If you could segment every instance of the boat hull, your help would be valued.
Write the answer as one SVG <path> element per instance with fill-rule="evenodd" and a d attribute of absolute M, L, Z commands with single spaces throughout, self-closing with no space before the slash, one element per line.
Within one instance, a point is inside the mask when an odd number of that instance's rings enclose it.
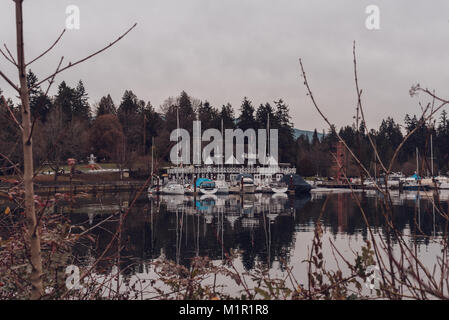
<path fill-rule="evenodd" d="M 426 185 L 424 186 L 420 185 L 416 185 L 410 186 L 410 185 L 408 186 L 403 186 L 403 190 L 408 190 L 412 191 L 421 190 L 430 190 L 430 187 Z"/>
<path fill-rule="evenodd" d="M 201 194 L 208 195 L 216 194 L 218 190 L 218 188 L 210 189 L 206 189 L 200 188 L 199 190 Z"/>
<path fill-rule="evenodd" d="M 288 191 L 288 187 L 271 187 L 271 191 L 274 193 L 286 193 Z"/>
<path fill-rule="evenodd" d="M 256 189 L 256 186 L 254 185 L 243 185 L 243 187 L 240 185 L 237 185 L 229 187 L 229 193 L 241 193 L 250 194 L 255 193 Z"/>
<path fill-rule="evenodd" d="M 229 194 L 229 188 L 228 184 L 224 181 L 216 181 L 217 193 L 218 194 Z"/>
<path fill-rule="evenodd" d="M 255 193 L 255 191 L 256 187 L 253 185 L 244 185 L 243 188 L 243 193 Z"/>
<path fill-rule="evenodd" d="M 183 195 L 185 194 L 185 190 L 183 186 L 181 185 L 172 185 L 168 186 L 162 187 L 161 192 L 161 194 L 174 195 Z"/>

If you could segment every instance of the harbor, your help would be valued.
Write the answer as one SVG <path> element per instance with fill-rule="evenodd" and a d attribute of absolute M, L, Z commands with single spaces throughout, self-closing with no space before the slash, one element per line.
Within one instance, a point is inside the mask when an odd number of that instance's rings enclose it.
<path fill-rule="evenodd" d="M 12 1 L 1 1 L 2 39 L 0 73 L 0 300 L 186 300 L 162 305 L 162 316 L 179 319 L 186 316 L 214 318 L 250 316 L 276 320 L 283 309 L 265 300 L 449 300 L 449 98 L 445 97 L 444 56 L 448 29 L 443 27 L 449 3 L 416 6 L 408 4 L 362 4 L 357 1 L 326 5 L 303 1 L 141 1 L 131 4 L 124 1 Z M 294 313 L 302 310 L 300 305 L 291 304 Z"/>

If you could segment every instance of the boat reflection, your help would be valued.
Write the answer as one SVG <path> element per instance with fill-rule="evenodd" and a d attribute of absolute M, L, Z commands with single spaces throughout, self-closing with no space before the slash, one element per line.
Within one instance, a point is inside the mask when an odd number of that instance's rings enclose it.
<path fill-rule="evenodd" d="M 224 260 L 228 254 L 236 253 L 244 269 L 251 269 L 259 262 L 271 267 L 274 261 L 294 262 L 303 261 L 305 252 L 303 246 L 312 240 L 317 219 L 321 219 L 324 236 L 343 239 L 356 245 L 366 238 L 368 233 L 365 221 L 352 197 L 357 195 L 366 213 L 370 226 L 382 236 L 386 235 L 384 227 L 384 208 L 381 194 L 370 192 L 347 193 L 339 192 L 332 194 L 320 192 L 300 197 L 283 194 L 278 194 L 182 195 L 157 195 L 141 197 L 130 207 L 123 226 L 121 257 L 130 257 L 128 262 L 130 265 L 138 261 L 150 261 L 162 256 L 187 266 L 195 256 L 207 256 L 214 260 Z M 394 211 L 393 220 L 398 231 L 409 235 L 420 244 L 428 245 L 430 237 L 440 235 L 445 229 L 445 220 L 434 210 L 426 194 L 413 192 L 405 193 L 398 193 L 391 194 Z M 113 204 L 133 203 L 135 194 L 125 194 L 107 195 L 100 199 L 85 199 L 75 207 L 71 206 L 54 209 L 68 212 L 73 223 L 81 224 L 86 222 L 94 225 L 103 221 L 108 215 L 114 215 L 111 219 L 92 231 L 92 235 L 98 240 L 94 244 L 86 243 L 75 248 L 80 258 L 94 252 L 100 253 L 108 244 L 117 229 L 119 218 L 115 207 L 107 207 Z M 441 194 L 439 202 L 447 213 L 447 200 Z M 100 200 L 105 210 L 98 210 L 98 205 L 93 205 Z M 328 198 L 324 213 L 321 209 Z"/>
<path fill-rule="evenodd" d="M 234 222 L 238 219 L 243 219 L 248 222 L 247 225 L 251 227 L 251 218 L 267 213 L 270 220 L 274 220 L 277 215 L 294 215 L 294 209 L 299 210 L 311 199 L 310 194 L 303 197 L 290 197 L 285 194 L 245 194 L 217 195 L 213 195 L 202 195 L 197 197 L 188 195 L 161 195 L 149 196 L 149 200 L 153 203 L 165 206 L 168 212 L 174 212 L 181 209 L 186 214 L 192 215 L 199 214 L 203 215 L 210 224 L 212 221 L 212 217 L 225 212 L 226 218 Z"/>

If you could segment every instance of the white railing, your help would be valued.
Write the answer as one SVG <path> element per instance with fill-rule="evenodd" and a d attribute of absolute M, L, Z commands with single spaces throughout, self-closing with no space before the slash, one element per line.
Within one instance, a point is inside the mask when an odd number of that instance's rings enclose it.
<path fill-rule="evenodd" d="M 217 174 L 237 174 L 241 173 L 256 174 L 274 174 L 278 173 L 287 174 L 296 174 L 296 167 L 289 167 L 285 168 L 281 167 L 245 167 L 241 168 L 235 167 L 184 167 L 182 168 L 169 168 L 167 171 L 168 174 L 197 174 L 199 175 L 208 173 Z"/>

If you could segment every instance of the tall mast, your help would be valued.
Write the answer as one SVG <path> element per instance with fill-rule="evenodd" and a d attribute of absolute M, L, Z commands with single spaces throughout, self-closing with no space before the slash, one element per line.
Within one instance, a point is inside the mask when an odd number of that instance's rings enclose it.
<path fill-rule="evenodd" d="M 268 142 L 268 146 L 267 144 L 268 150 L 268 155 L 270 155 L 270 150 L 271 152 L 270 147 L 270 115 L 268 112 L 267 124 L 267 128 Z"/>
<path fill-rule="evenodd" d="M 179 160 L 179 105 L 177 108 L 177 159 L 177 167 L 179 168 L 180 161 Z M 176 176 L 178 181 L 179 179 L 179 174 L 178 171 Z"/>
<path fill-rule="evenodd" d="M 377 184 L 377 163 L 378 159 L 375 154 L 373 154 L 374 162 L 374 180 Z"/>
<path fill-rule="evenodd" d="M 221 152 L 220 156 L 222 160 L 223 168 L 224 168 L 225 157 L 224 154 L 224 122 L 222 117 L 221 119 L 221 128 L 222 142 L 220 148 L 220 152 Z M 220 166 L 219 167 L 220 169 Z"/>
<path fill-rule="evenodd" d="M 418 147 L 416 147 L 416 168 L 417 176 L 419 176 L 419 158 L 418 151 Z"/>
<path fill-rule="evenodd" d="M 154 137 L 152 137 L 151 154 L 151 185 L 153 185 L 153 181 L 154 167 Z"/>
<path fill-rule="evenodd" d="M 433 135 L 431 135 L 431 169 L 432 179 L 434 176 L 434 163 L 433 148 Z"/>
<path fill-rule="evenodd" d="M 270 170 L 271 164 L 270 159 L 271 155 L 270 144 L 270 115 L 268 112 L 267 117 L 267 135 L 268 139 L 267 148 L 267 160 L 268 168 L 267 166 L 268 174 L 270 174 L 271 176 L 271 168 Z M 270 179 L 272 179 L 272 175 L 271 177 Z M 264 179 L 267 180 L 267 178 Z"/>

